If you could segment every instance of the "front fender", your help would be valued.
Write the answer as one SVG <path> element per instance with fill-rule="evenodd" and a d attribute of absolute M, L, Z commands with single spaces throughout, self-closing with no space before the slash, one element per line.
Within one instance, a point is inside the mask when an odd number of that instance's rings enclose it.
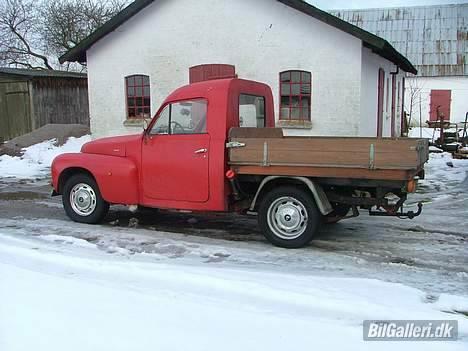
<path fill-rule="evenodd" d="M 60 187 L 63 177 L 81 171 L 89 172 L 95 179 L 99 187 L 102 196 L 108 203 L 123 204 L 139 204 L 139 186 L 138 168 L 132 160 L 122 157 L 82 153 L 69 153 L 57 156 L 54 160 L 51 168 L 52 178 L 52 182 L 55 192 L 59 193 L 63 190 Z"/>

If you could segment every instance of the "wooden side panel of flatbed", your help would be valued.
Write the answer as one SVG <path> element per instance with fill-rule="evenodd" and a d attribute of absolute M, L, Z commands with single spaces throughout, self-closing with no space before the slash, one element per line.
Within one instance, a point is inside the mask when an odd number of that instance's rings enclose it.
<path fill-rule="evenodd" d="M 410 179 L 422 170 L 424 164 L 428 158 L 428 143 L 427 139 L 403 138 L 366 138 L 344 137 L 283 137 L 276 132 L 263 132 L 261 137 L 255 137 L 253 132 L 236 130 L 231 133 L 230 141 L 245 144 L 245 147 L 229 148 L 229 163 L 239 174 L 284 175 L 294 175 L 319 177 L 402 180 Z"/>

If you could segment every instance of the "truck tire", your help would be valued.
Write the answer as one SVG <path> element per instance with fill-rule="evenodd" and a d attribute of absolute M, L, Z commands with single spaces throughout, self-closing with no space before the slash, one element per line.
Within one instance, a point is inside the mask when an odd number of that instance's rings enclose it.
<path fill-rule="evenodd" d="M 109 204 L 102 197 L 98 185 L 92 177 L 86 174 L 77 174 L 70 177 L 65 183 L 62 196 L 62 200 L 65 211 L 69 218 L 76 222 L 92 224 L 101 222 L 107 214 L 109 209 Z"/>
<path fill-rule="evenodd" d="M 258 214 L 258 220 L 260 228 L 265 236 L 273 245 L 285 248 L 300 248 L 306 246 L 312 239 L 319 229 L 322 217 L 312 196 L 300 188 L 292 186 L 282 186 L 271 191 L 264 196 L 260 204 Z"/>

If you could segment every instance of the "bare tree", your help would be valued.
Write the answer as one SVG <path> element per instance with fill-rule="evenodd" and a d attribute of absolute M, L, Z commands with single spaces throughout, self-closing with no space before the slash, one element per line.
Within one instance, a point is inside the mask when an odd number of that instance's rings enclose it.
<path fill-rule="evenodd" d="M 38 34 L 37 2 L 33 0 L 0 0 L 0 64 L 10 66 L 22 67 L 40 69 L 53 69 L 46 54 L 41 49 L 40 37 Z"/>
<path fill-rule="evenodd" d="M 61 55 L 75 46 L 82 40 L 110 19 L 117 13 L 123 9 L 128 0 L 109 0 L 105 1 L 95 0 L 51 0 L 43 2 L 40 13 L 42 19 L 41 28 L 41 32 L 44 43 L 48 52 L 56 56 Z"/>
<path fill-rule="evenodd" d="M 411 77 L 411 79 L 407 79 L 408 85 L 407 89 L 408 91 L 408 99 L 406 99 L 405 108 L 408 112 L 409 121 L 408 122 L 408 126 L 410 126 L 414 123 L 415 111 L 418 107 L 420 103 L 422 96 L 423 85 L 417 77 Z"/>
<path fill-rule="evenodd" d="M 5 66 L 23 67 L 35 69 L 50 69 L 59 68 L 70 69 L 70 65 L 60 66 L 57 59 L 61 55 L 72 48 L 123 9 L 130 0 L 0 0 L 0 65 Z"/>

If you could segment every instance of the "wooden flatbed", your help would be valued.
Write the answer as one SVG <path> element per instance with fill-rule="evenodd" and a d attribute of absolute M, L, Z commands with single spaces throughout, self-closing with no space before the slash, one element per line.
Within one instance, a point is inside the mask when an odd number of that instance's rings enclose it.
<path fill-rule="evenodd" d="M 229 134 L 229 165 L 238 174 L 261 175 L 276 175 L 299 176 L 323 178 L 340 178 L 369 180 L 404 181 L 411 180 L 423 170 L 424 163 L 428 160 L 428 139 L 405 138 L 339 137 L 285 137 L 280 128 L 232 128 Z"/>

